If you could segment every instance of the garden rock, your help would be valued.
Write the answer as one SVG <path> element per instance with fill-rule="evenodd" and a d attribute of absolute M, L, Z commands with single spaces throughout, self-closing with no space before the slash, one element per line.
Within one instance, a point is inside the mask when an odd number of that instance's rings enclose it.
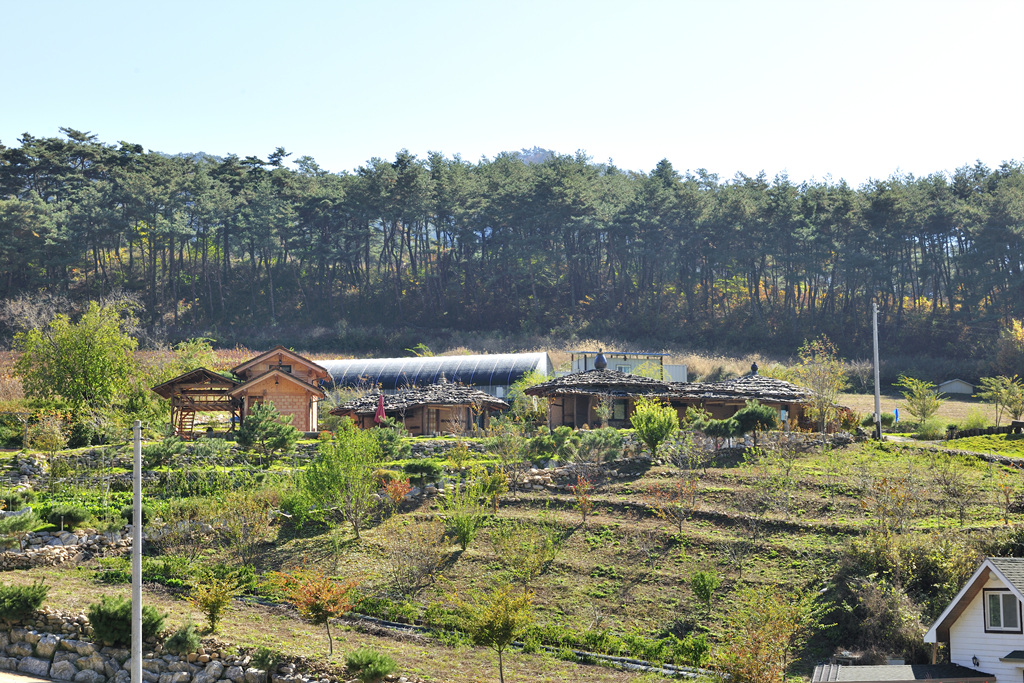
<path fill-rule="evenodd" d="M 35 649 L 36 655 L 42 658 L 51 659 L 58 647 L 61 639 L 51 635 L 45 635 L 40 638 Z"/>
<path fill-rule="evenodd" d="M 53 664 L 50 668 L 50 677 L 56 680 L 72 681 L 79 672 L 76 666 L 69 661 L 61 661 Z"/>
<path fill-rule="evenodd" d="M 26 656 L 21 659 L 17 668 L 19 672 L 41 677 L 48 677 L 50 670 L 50 665 L 49 661 L 44 660 L 33 657 Z"/>
<path fill-rule="evenodd" d="M 106 678 L 103 674 L 91 669 L 85 669 L 76 674 L 74 679 L 75 683 L 105 683 Z"/>

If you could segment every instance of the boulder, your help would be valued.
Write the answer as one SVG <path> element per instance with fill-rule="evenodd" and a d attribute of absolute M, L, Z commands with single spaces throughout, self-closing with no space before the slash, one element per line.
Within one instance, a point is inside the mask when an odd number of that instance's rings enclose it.
<path fill-rule="evenodd" d="M 48 677 L 50 672 L 50 665 L 49 661 L 43 660 L 29 656 L 25 656 L 20 661 L 17 668 L 18 672 L 40 677 Z M 130 678 L 127 683 L 130 683 Z"/>
<path fill-rule="evenodd" d="M 102 673 L 89 669 L 85 669 L 76 674 L 74 680 L 75 683 L 106 683 L 106 678 Z"/>
<path fill-rule="evenodd" d="M 213 677 L 214 680 L 219 680 L 224 672 L 224 665 L 218 661 L 210 661 L 205 668 L 204 674 L 205 673 Z"/>
<path fill-rule="evenodd" d="M 256 668 L 249 668 L 245 670 L 245 683 L 266 683 L 267 679 L 266 671 Z"/>
<path fill-rule="evenodd" d="M 131 683 L 131 673 L 123 669 L 115 673 L 112 683 Z"/>
<path fill-rule="evenodd" d="M 33 645 L 23 641 L 19 641 L 9 645 L 7 649 L 7 654 L 16 657 L 28 657 L 32 655 L 34 651 Z"/>
<path fill-rule="evenodd" d="M 0 670 L 12 671 L 17 669 L 19 661 L 18 659 L 11 657 L 0 657 Z"/>
<path fill-rule="evenodd" d="M 238 666 L 229 666 L 224 673 L 224 677 L 231 680 L 234 683 L 244 683 L 244 672 L 242 668 Z"/>
<path fill-rule="evenodd" d="M 52 635 L 44 635 L 39 640 L 35 648 L 35 652 L 38 657 L 51 660 L 60 643 L 60 639 Z"/>
<path fill-rule="evenodd" d="M 155 673 L 163 673 L 165 669 L 165 664 L 162 659 L 148 658 L 143 660 L 142 667 L 144 671 Z M 127 663 L 125 666 L 128 667 Z"/>
<path fill-rule="evenodd" d="M 105 661 L 103 657 L 97 653 L 94 653 L 86 657 L 82 657 L 76 662 L 76 666 L 81 670 L 88 669 L 99 673 L 103 673 L 105 668 Z"/>
<path fill-rule="evenodd" d="M 68 661 L 61 661 L 51 665 L 49 675 L 53 680 L 72 681 L 79 672 L 75 665 Z"/>

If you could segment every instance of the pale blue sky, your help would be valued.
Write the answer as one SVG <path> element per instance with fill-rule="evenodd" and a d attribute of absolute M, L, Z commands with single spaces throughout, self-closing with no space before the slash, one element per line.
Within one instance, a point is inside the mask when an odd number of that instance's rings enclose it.
<path fill-rule="evenodd" d="M 295 157 L 308 154 L 331 171 L 352 170 L 373 156 L 392 158 L 401 147 L 421 156 L 432 150 L 472 160 L 535 145 L 568 154 L 582 149 L 596 161 L 612 160 L 622 168 L 648 171 L 666 156 L 680 170 L 704 168 L 722 175 L 788 172 L 793 181 L 830 176 L 857 184 L 901 171 L 924 175 L 980 160 L 991 166 L 1024 155 L 1024 0 L 675 1 L 335 2 L 102 2 L 0 0 L 0 70 L 5 88 L 0 104 L 0 142 L 13 146 L 22 132 L 51 137 L 61 125 L 91 131 L 108 143 L 124 140 L 162 151 L 262 156 L 283 145 Z"/>

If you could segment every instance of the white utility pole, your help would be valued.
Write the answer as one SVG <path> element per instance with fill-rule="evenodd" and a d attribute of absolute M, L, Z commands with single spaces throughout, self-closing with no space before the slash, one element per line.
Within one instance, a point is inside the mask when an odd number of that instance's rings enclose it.
<path fill-rule="evenodd" d="M 131 683 L 142 683 L 142 567 L 142 526 L 141 421 L 135 420 L 134 426 L 133 508 L 132 525 L 132 625 L 131 648 Z"/>
<path fill-rule="evenodd" d="M 878 310 L 877 303 L 873 303 L 873 343 L 874 355 L 873 359 L 874 367 L 874 415 L 875 437 L 877 440 L 881 440 L 881 421 L 880 398 L 880 380 L 879 357 L 878 328 Z"/>

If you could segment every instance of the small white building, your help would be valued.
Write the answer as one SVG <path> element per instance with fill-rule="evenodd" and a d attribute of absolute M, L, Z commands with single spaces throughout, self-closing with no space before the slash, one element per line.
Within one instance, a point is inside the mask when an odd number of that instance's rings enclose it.
<path fill-rule="evenodd" d="M 984 560 L 962 589 L 927 632 L 923 640 L 928 643 L 948 643 L 950 663 L 986 672 L 994 676 L 996 683 L 1019 683 L 1024 673 L 1024 639 L 1022 607 L 1024 603 L 1024 558 L 990 558 Z"/>
<path fill-rule="evenodd" d="M 940 384 L 936 387 L 936 391 L 940 394 L 961 394 L 972 395 L 975 391 L 975 386 L 961 379 L 950 379 Z"/>

